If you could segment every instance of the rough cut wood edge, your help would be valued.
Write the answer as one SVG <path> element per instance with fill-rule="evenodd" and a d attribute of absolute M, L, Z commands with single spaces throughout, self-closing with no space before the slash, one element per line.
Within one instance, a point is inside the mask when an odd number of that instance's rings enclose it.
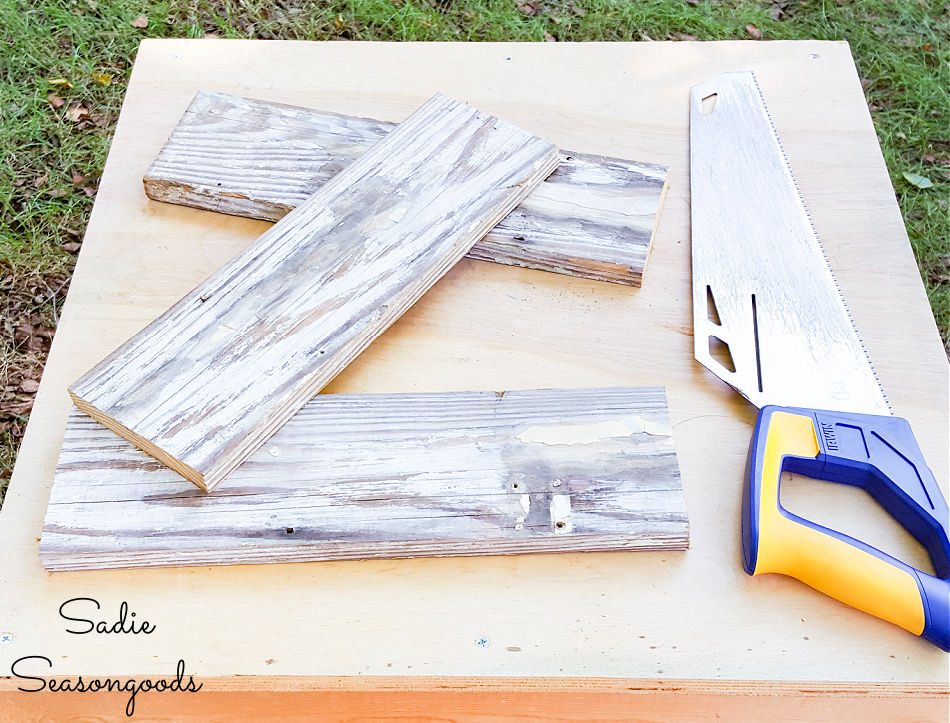
<path fill-rule="evenodd" d="M 77 407 L 205 490 L 211 490 L 414 303 L 500 219 L 513 209 L 558 163 L 558 149 L 521 129 L 438 94 L 254 243 L 71 386 L 70 393 Z"/>
<path fill-rule="evenodd" d="M 76 410 L 69 418 L 39 546 L 41 561 L 50 571 L 148 566 L 193 565 L 603 550 L 684 549 L 688 546 L 688 521 L 663 388 L 657 387 L 316 396 L 210 496 L 189 487 L 179 476 Z"/>
<path fill-rule="evenodd" d="M 144 177 L 145 192 L 151 199 L 247 217 L 276 221 L 392 129 L 394 124 L 375 120 L 270 103 L 222 93 L 199 91 Z M 474 258 L 639 287 L 663 201 L 666 185 L 666 167 L 608 157 L 563 151 L 557 170 L 467 253 Z"/>

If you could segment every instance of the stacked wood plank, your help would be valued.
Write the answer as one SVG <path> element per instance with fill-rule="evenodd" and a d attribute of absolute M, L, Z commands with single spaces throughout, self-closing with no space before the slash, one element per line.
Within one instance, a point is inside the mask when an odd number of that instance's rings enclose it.
<path fill-rule="evenodd" d="M 45 567 L 55 570 L 142 566 L 225 564 L 383 557 L 470 555 L 596 550 L 686 549 L 688 523 L 663 389 L 633 388 L 316 396 L 210 496 L 184 483 L 178 475 L 77 411 L 69 418 L 39 549 Z"/>
<path fill-rule="evenodd" d="M 389 133 L 395 124 L 375 120 L 270 103 L 232 95 L 199 91 L 144 178 L 146 193 L 153 199 L 254 218 L 278 220 Z M 662 166 L 562 150 L 558 169 L 468 251 L 470 257 L 639 287 L 665 191 L 666 169 Z"/>
<path fill-rule="evenodd" d="M 443 96 L 436 96 L 269 230 L 257 242 L 209 278 L 69 388 L 77 407 L 205 490 L 214 488 L 394 321 L 557 166 L 558 149 L 520 129 Z"/>

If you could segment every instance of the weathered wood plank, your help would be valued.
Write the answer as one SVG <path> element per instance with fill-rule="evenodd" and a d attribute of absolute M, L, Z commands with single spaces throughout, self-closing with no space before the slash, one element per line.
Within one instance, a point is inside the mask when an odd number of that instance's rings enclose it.
<path fill-rule="evenodd" d="M 226 564 L 381 557 L 471 555 L 590 550 L 684 549 L 688 542 L 688 521 L 662 387 L 316 396 L 210 496 L 188 485 L 176 474 L 76 410 L 69 419 L 46 516 L 40 549 L 43 565 L 53 570 L 135 566 Z"/>
<path fill-rule="evenodd" d="M 144 177 L 145 191 L 151 199 L 260 219 L 278 220 L 394 128 L 392 123 L 270 103 L 227 94 L 199 91 Z M 666 168 L 658 165 L 563 151 L 558 169 L 469 251 L 469 257 L 595 279 L 639 286 L 665 191 Z"/>
<path fill-rule="evenodd" d="M 482 236 L 556 166 L 557 148 L 516 127 L 438 94 L 254 243 L 69 388 L 76 406 L 203 489 L 210 489 L 244 460 L 422 295 Z"/>

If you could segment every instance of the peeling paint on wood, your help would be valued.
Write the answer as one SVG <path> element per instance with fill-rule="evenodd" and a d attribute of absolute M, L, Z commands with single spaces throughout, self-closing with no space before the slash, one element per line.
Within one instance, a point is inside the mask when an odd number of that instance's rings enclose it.
<path fill-rule="evenodd" d="M 200 487 L 208 491 L 244 460 L 418 299 L 500 219 L 513 209 L 557 165 L 558 149 L 528 132 L 438 94 L 225 266 L 70 387 L 76 406 Z"/>
<path fill-rule="evenodd" d="M 659 387 L 618 388 L 511 391 L 501 396 L 492 392 L 350 395 L 318 395 L 210 495 L 203 494 L 165 467 L 76 410 L 69 419 L 49 503 L 40 548 L 41 561 L 50 570 L 397 557 L 499 554 L 594 550 L 685 549 L 688 543 L 688 520 L 672 438 L 642 432 L 588 443 L 553 445 L 524 443 L 518 434 L 533 426 L 597 425 L 598 421 L 632 415 L 669 429 L 665 392 Z"/>
<path fill-rule="evenodd" d="M 278 220 L 394 128 L 392 123 L 270 103 L 227 94 L 199 91 L 144 178 L 146 193 L 152 199 L 253 218 Z M 639 286 L 665 191 L 666 168 L 658 165 L 563 150 L 557 170 L 469 251 L 469 257 L 594 279 Z"/>

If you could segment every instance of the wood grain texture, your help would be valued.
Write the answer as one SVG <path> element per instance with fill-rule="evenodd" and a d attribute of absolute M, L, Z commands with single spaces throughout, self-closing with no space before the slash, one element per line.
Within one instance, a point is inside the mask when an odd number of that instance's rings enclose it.
<path fill-rule="evenodd" d="M 521 129 L 438 94 L 382 140 L 231 261 L 69 388 L 77 407 L 205 490 L 210 490 L 244 460 L 404 312 L 557 165 L 557 148 Z"/>
<path fill-rule="evenodd" d="M 741 485 L 755 409 L 692 358 L 687 96 L 693 84 L 739 66 L 755 71 L 806 202 L 895 412 L 910 419 L 929 465 L 948 495 L 948 367 L 847 43 L 827 41 L 678 43 L 343 43 L 145 39 L 141 44 L 78 264 L 0 516 L 0 631 L 14 634 L 14 643 L 0 646 L 0 671 L 23 655 L 46 654 L 54 665 L 29 667 L 39 676 L 166 677 L 181 658 L 208 687 L 196 696 L 140 694 L 137 717 L 179 719 L 313 717 L 360 718 L 361 712 L 414 720 L 427 711 L 450 717 L 478 699 L 472 720 L 524 716 L 664 720 L 829 719 L 946 720 L 947 655 L 925 641 L 781 576 L 747 576 L 740 565 Z M 264 223 L 148 200 L 140 179 L 201 87 L 362 115 L 401 119 L 438 89 L 574 148 L 661 162 L 670 167 L 670 187 L 642 289 L 463 259 L 324 391 L 358 393 L 647 385 L 665 385 L 690 524 L 688 552 L 578 553 L 112 570 L 48 573 L 38 558 L 39 539 L 70 408 L 66 386 L 261 234 Z M 852 497 L 829 503 L 830 486 L 814 484 L 786 506 L 808 518 L 813 508 L 834 514 L 836 526 L 902 559 L 914 560 L 914 541 L 895 535 Z M 68 635 L 56 610 L 72 597 L 95 597 L 110 620 L 122 601 L 158 627 L 157 634 L 129 636 Z M 122 719 L 126 695 L 19 693 L 10 697 L 57 721 L 71 714 Z M 232 703 L 219 703 L 209 685 L 223 676 L 233 688 Z M 386 675 L 399 676 L 397 697 L 373 693 Z M 545 706 L 514 694 L 525 685 L 553 701 Z M 285 675 L 297 692 L 275 701 Z M 615 679 L 614 693 L 598 685 L 597 677 Z M 643 691 L 636 703 L 626 697 L 631 688 Z M 479 697 L 493 676 L 499 687 Z"/>
<path fill-rule="evenodd" d="M 152 199 L 259 219 L 277 221 L 394 128 L 393 123 L 266 102 L 229 94 L 199 91 L 144 177 L 146 194 Z M 639 287 L 665 190 L 666 170 L 665 166 L 562 150 L 558 169 L 468 252 L 470 257 Z"/>
<path fill-rule="evenodd" d="M 350 395 L 317 395 L 209 496 L 193 488 L 173 472 L 77 410 L 70 416 L 45 522 L 39 555 L 50 570 L 426 556 L 478 555 L 593 550 L 684 549 L 688 544 L 688 523 L 663 388 L 635 388 Z"/>

